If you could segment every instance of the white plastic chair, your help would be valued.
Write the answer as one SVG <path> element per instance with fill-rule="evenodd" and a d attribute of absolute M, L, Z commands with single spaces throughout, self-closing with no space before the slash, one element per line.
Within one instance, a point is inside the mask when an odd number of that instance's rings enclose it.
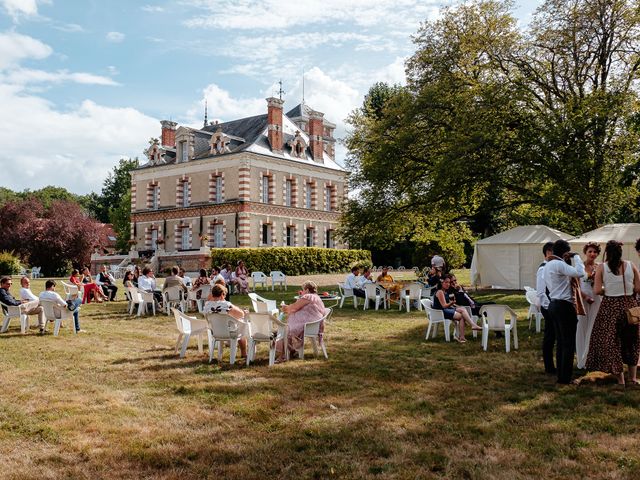
<path fill-rule="evenodd" d="M 250 313 L 249 316 L 250 331 L 248 340 L 247 361 L 248 366 L 251 361 L 255 360 L 256 348 L 256 344 L 262 342 L 269 343 L 269 367 L 275 363 L 276 347 L 278 341 L 286 341 L 286 324 L 277 320 L 278 309 L 276 309 L 269 313 Z"/>
<path fill-rule="evenodd" d="M 364 286 L 365 296 L 363 309 L 365 310 L 369 308 L 369 301 L 375 301 L 375 308 L 376 312 L 379 308 L 381 302 L 384 309 L 388 309 L 387 296 L 387 291 L 381 286 L 374 283 L 365 283 Z"/>
<path fill-rule="evenodd" d="M 212 362 L 215 343 L 218 342 L 218 362 L 222 361 L 223 342 L 228 341 L 230 344 L 230 365 L 235 363 L 238 341 L 243 338 L 249 336 L 250 329 L 249 324 L 224 313 L 207 313 L 206 317 L 209 327 L 208 331 L 209 351 L 209 362 Z"/>
<path fill-rule="evenodd" d="M 169 287 L 163 291 L 163 300 L 167 316 L 170 315 L 170 307 L 177 306 L 181 311 L 186 312 L 184 295 L 184 291 L 181 286 L 175 286 Z"/>
<path fill-rule="evenodd" d="M 54 321 L 54 336 L 58 336 L 61 324 L 64 320 L 70 326 L 74 334 L 76 334 L 73 312 L 69 311 L 64 305 L 64 307 L 57 305 L 53 300 L 40 300 L 40 304 L 43 308 L 46 322 L 45 325 L 50 321 Z"/>
<path fill-rule="evenodd" d="M 19 319 L 21 327 L 21 333 L 25 334 L 27 332 L 29 324 L 28 316 L 22 312 L 20 306 L 11 306 L 0 302 L 0 310 L 6 311 L 3 321 L 2 328 L 0 331 L 0 333 L 4 333 L 8 330 L 11 319 L 15 318 Z"/>
<path fill-rule="evenodd" d="M 251 275 L 252 282 L 253 286 L 253 290 L 256 290 L 256 286 L 257 284 L 261 284 L 263 288 L 267 288 L 267 283 L 268 277 L 262 272 L 258 271 L 256 272 L 252 272 Z"/>
<path fill-rule="evenodd" d="M 358 309 L 358 299 L 351 288 L 347 288 L 344 283 L 338 283 L 338 286 L 340 293 L 341 298 L 339 307 L 342 308 L 346 297 L 351 297 L 352 299 L 354 308 Z"/>
<path fill-rule="evenodd" d="M 187 292 L 187 298 L 186 307 L 187 311 L 191 302 L 195 302 L 197 309 L 199 313 L 203 313 L 204 304 L 207 300 L 211 291 L 212 286 L 209 284 L 205 284 L 195 289 L 192 289 Z M 201 294 L 199 300 L 196 296 L 199 291 Z"/>
<path fill-rule="evenodd" d="M 80 292 L 78 287 L 76 285 L 65 283 L 67 282 L 61 281 L 64 291 L 66 295 L 66 300 L 69 300 L 73 298 L 73 297 L 82 298 L 82 292 Z"/>
<path fill-rule="evenodd" d="M 41 267 L 32 267 L 31 272 L 31 279 L 40 278 L 41 276 Z"/>
<path fill-rule="evenodd" d="M 136 304 L 138 305 L 137 316 L 141 316 L 143 313 L 147 314 L 147 304 L 151 304 L 152 308 L 153 315 L 156 316 L 155 301 L 154 296 L 152 292 L 148 292 L 142 291 L 134 287 L 127 287 L 131 300 L 129 314 L 132 315 Z"/>
<path fill-rule="evenodd" d="M 400 293 L 399 300 L 399 310 L 402 310 L 403 302 L 406 306 L 406 311 L 410 312 L 411 301 L 416 301 L 418 305 L 418 310 L 421 310 L 421 302 L 420 304 L 421 297 L 422 285 L 416 283 L 412 283 L 408 285 L 403 287 Z"/>
<path fill-rule="evenodd" d="M 487 351 L 488 345 L 489 330 L 504 332 L 506 353 L 510 351 L 510 346 L 511 340 L 510 335 L 513 334 L 513 341 L 514 349 L 518 349 L 517 324 L 517 315 L 508 305 L 483 305 L 479 312 L 482 319 L 482 342 L 483 350 Z M 509 317 L 509 323 L 506 322 L 506 317 Z"/>
<path fill-rule="evenodd" d="M 313 348 L 314 356 L 318 357 L 318 344 L 321 348 L 325 359 L 329 359 L 323 337 L 324 335 L 320 333 L 320 325 L 331 317 L 332 313 L 332 308 L 327 309 L 324 317 L 316 321 L 307 323 L 304 326 L 304 331 L 302 345 L 298 351 L 300 359 L 304 359 L 304 345 L 307 338 L 311 341 Z"/>
<path fill-rule="evenodd" d="M 272 300 L 264 298 L 253 292 L 248 294 L 249 298 L 251 299 L 252 305 L 254 312 L 259 313 L 269 313 L 277 309 L 276 300 Z"/>
<path fill-rule="evenodd" d="M 199 353 L 203 353 L 203 335 L 208 331 L 208 324 L 206 320 L 198 319 L 194 317 L 187 316 L 176 308 L 171 308 L 175 318 L 179 335 L 176 343 L 175 352 L 177 354 L 180 347 L 180 358 L 184 358 L 188 345 L 190 339 L 192 335 L 197 335 L 198 349 Z"/>
<path fill-rule="evenodd" d="M 403 266 L 399 266 L 397 269 L 397 271 L 404 271 L 407 269 Z"/>
<path fill-rule="evenodd" d="M 425 340 L 436 337 L 438 325 L 443 323 L 444 329 L 445 341 L 450 342 L 450 328 L 453 321 L 444 317 L 444 311 L 433 308 L 432 300 L 428 299 L 422 299 L 420 302 L 426 314 L 428 321 L 428 326 L 426 331 Z M 433 332 L 431 331 L 433 326 Z"/>
<path fill-rule="evenodd" d="M 531 324 L 534 317 L 535 319 L 535 323 L 536 333 L 541 333 L 541 323 L 542 315 L 538 301 L 537 292 L 534 290 L 526 290 L 525 295 L 526 299 L 529 304 L 528 316 L 529 322 L 529 329 L 531 329 Z"/>
<path fill-rule="evenodd" d="M 286 280 L 286 276 L 283 272 L 279 271 L 271 271 L 270 276 L 272 284 L 272 291 L 274 291 L 275 287 L 276 284 L 280 284 L 283 288 L 285 290 L 287 289 Z"/>

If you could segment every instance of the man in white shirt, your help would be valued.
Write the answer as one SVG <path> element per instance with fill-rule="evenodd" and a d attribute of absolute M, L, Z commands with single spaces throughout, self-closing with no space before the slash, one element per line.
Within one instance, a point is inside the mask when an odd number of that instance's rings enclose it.
<path fill-rule="evenodd" d="M 557 371 L 558 376 L 557 384 L 567 384 L 571 383 L 573 371 L 573 363 L 575 352 L 576 331 L 578 320 L 573 298 L 572 285 L 572 279 L 581 277 L 585 275 L 584 265 L 579 255 L 570 251 L 570 244 L 565 240 L 557 240 L 553 247 L 553 255 L 544 268 L 544 278 L 546 287 L 549 292 L 550 301 L 548 311 L 555 325 L 558 351 L 557 356 L 558 360 Z M 569 265 L 565 260 L 571 260 L 574 265 Z"/>
<path fill-rule="evenodd" d="M 161 307 L 162 301 L 162 293 L 156 289 L 156 280 L 152 269 L 148 267 L 144 267 L 142 271 L 142 275 L 138 278 L 138 289 L 142 291 L 149 292 L 153 293 L 155 300 L 159 307 Z"/>
<path fill-rule="evenodd" d="M 542 350 L 545 372 L 551 374 L 557 374 L 556 365 L 560 363 L 559 358 L 559 350 L 556 348 L 556 360 L 554 364 L 553 352 L 556 341 L 555 327 L 548 311 L 550 300 L 547 294 L 546 284 L 544 278 L 544 268 L 547 263 L 553 256 L 553 248 L 554 242 L 547 242 L 543 247 L 543 254 L 545 259 L 538 269 L 536 279 L 536 292 L 541 312 L 545 322 L 542 346 Z"/>
<path fill-rule="evenodd" d="M 361 286 L 358 278 L 359 274 L 359 267 L 353 267 L 350 274 L 348 274 L 345 280 L 345 288 L 351 289 L 356 297 L 365 298 L 365 293 Z"/>
<path fill-rule="evenodd" d="M 57 311 L 67 308 L 67 302 L 57 293 L 55 291 L 56 282 L 52 280 L 47 280 L 45 284 L 45 289 L 39 296 L 39 301 L 48 300 L 54 302 L 54 314 Z M 75 330 L 78 334 L 85 331 L 80 329 L 79 315 L 80 306 L 82 303 L 82 298 L 76 298 L 70 301 L 75 307 L 73 311 Z"/>

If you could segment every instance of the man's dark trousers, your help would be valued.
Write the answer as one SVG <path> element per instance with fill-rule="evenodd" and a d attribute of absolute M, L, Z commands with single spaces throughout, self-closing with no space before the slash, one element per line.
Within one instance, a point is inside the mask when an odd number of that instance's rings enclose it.
<path fill-rule="evenodd" d="M 558 377 L 557 382 L 561 384 L 567 384 L 571 382 L 573 370 L 573 365 L 575 350 L 575 339 L 578 320 L 573 303 L 565 300 L 551 299 L 548 311 L 551 315 L 555 327 L 557 342 L 557 356 L 558 360 L 557 369 Z"/>

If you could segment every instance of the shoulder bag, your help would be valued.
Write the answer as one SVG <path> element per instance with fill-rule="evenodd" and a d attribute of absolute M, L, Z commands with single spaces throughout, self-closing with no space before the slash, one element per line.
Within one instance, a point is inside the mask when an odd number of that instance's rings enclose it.
<path fill-rule="evenodd" d="M 628 324 L 632 325 L 636 325 L 640 324 L 640 306 L 634 306 L 626 309 L 625 311 Z M 626 289 L 626 282 L 624 272 L 625 274 L 625 267 L 626 261 L 623 261 L 622 268 L 622 276 L 624 293 L 625 297 L 625 302 L 627 298 Z"/>

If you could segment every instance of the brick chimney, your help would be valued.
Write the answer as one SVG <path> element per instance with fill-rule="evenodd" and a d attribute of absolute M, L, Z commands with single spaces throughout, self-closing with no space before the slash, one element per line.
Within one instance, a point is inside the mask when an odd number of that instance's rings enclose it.
<path fill-rule="evenodd" d="M 311 111 L 309 114 L 309 137 L 310 141 L 309 144 L 313 160 L 317 162 L 323 162 L 323 120 L 324 114 L 316 111 Z"/>
<path fill-rule="evenodd" d="M 273 152 L 282 153 L 283 149 L 283 108 L 284 100 L 277 98 L 271 97 L 266 99 L 268 106 L 268 139 Z"/>
<path fill-rule="evenodd" d="M 167 120 L 163 120 L 160 122 L 162 127 L 161 134 L 161 145 L 174 148 L 176 147 L 176 132 L 177 122 Z"/>

